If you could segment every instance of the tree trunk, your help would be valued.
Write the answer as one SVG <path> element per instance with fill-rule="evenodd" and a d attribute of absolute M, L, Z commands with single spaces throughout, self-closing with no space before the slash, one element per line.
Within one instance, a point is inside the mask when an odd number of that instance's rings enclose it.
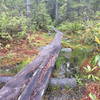
<path fill-rule="evenodd" d="M 56 24 L 58 21 L 58 16 L 59 18 L 58 13 L 58 1 L 56 0 L 55 3 L 55 16 Z"/>
<path fill-rule="evenodd" d="M 30 0 L 25 0 L 26 8 L 26 16 L 29 17 L 31 16 L 31 7 L 30 9 L 31 4 Z"/>

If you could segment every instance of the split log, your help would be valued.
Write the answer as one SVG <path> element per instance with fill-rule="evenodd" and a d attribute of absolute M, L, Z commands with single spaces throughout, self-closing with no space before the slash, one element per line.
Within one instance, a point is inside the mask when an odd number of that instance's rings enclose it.
<path fill-rule="evenodd" d="M 45 90 L 48 84 L 49 79 L 52 71 L 53 70 L 56 59 L 60 51 L 61 47 L 61 40 L 63 35 L 62 32 L 59 31 L 54 28 L 54 30 L 55 30 L 57 34 L 56 34 L 54 39 L 51 44 L 47 45 L 39 54 L 36 59 L 29 64 L 21 71 L 9 81 L 7 83 L 0 91 L 0 100 L 41 100 Z"/>

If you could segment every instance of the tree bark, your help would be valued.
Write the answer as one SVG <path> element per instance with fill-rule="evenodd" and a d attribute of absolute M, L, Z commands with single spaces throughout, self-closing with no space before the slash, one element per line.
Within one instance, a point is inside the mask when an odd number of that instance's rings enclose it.
<path fill-rule="evenodd" d="M 31 7 L 30 9 L 31 4 L 30 0 L 25 0 L 26 8 L 26 16 L 29 17 L 31 16 Z"/>
<path fill-rule="evenodd" d="M 58 16 L 59 18 L 58 13 L 58 1 L 56 0 L 55 3 L 55 16 L 56 24 L 58 21 Z"/>

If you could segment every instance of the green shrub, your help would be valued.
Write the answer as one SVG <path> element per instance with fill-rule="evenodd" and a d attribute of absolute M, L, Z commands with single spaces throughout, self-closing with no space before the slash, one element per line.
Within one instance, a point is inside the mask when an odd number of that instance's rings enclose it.
<path fill-rule="evenodd" d="M 19 16 L 12 17 L 10 16 L 6 13 L 2 13 L 0 16 L 0 38 L 6 39 L 10 40 L 8 39 L 11 39 L 12 36 L 12 38 L 15 37 L 21 37 L 21 38 L 25 36 L 26 35 L 27 27 L 28 29 L 27 24 L 27 19 L 23 16 L 17 17 Z"/>
<path fill-rule="evenodd" d="M 2 39 L 11 40 L 12 40 L 12 38 L 9 33 L 5 32 L 7 33 L 3 32 L 0 32 L 0 36 Z"/>
<path fill-rule="evenodd" d="M 45 2 L 41 1 L 40 2 L 37 7 L 37 5 L 34 6 L 36 6 L 34 14 L 35 12 L 35 14 L 32 18 L 32 23 L 33 21 L 32 26 L 34 26 L 36 30 L 42 29 L 46 30 L 44 29 L 48 30 L 49 25 L 53 24 L 52 23 L 52 20 L 49 14 L 48 15 L 48 10 L 46 8 Z"/>
<path fill-rule="evenodd" d="M 98 23 L 96 23 L 94 24 L 90 27 L 88 27 L 85 29 L 86 30 L 81 33 L 83 34 L 80 34 L 82 40 L 84 40 L 84 44 L 85 43 L 89 45 L 92 45 L 90 44 L 95 45 L 96 43 L 95 37 L 97 37 L 99 40 L 100 36 L 100 24 Z M 90 22 L 91 22 L 91 21 L 90 20 Z"/>
<path fill-rule="evenodd" d="M 84 25 L 82 23 L 78 22 L 65 22 L 61 24 L 58 28 L 59 30 L 64 31 L 76 32 L 76 31 L 84 29 Z"/>

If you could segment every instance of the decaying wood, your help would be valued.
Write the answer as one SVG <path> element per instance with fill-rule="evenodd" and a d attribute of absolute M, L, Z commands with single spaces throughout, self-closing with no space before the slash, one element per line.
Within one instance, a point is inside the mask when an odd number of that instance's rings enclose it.
<path fill-rule="evenodd" d="M 62 34 L 63 36 L 62 32 L 60 32 L 54 28 L 54 30 L 58 33 L 55 36 L 55 37 L 51 44 L 47 45 L 39 54 L 36 59 L 29 64 L 20 72 L 9 81 L 7 83 L 0 91 L 0 100 L 41 100 L 45 90 L 48 84 L 49 79 L 53 68 L 57 57 L 61 48 L 61 44 Z"/>

